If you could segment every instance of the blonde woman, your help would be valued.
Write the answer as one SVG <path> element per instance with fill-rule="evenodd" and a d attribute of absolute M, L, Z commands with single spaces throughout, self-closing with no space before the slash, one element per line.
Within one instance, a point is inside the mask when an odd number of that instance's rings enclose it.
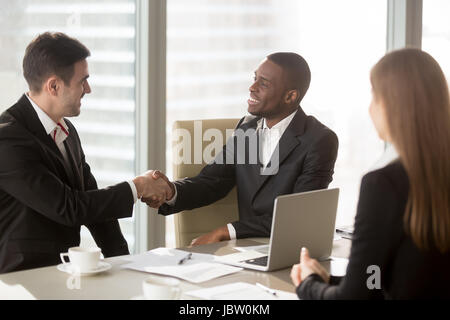
<path fill-rule="evenodd" d="M 365 299 L 382 298 L 389 299 L 450 298 L 450 110 L 448 85 L 439 64 L 428 54 L 418 49 L 403 49 L 386 54 L 372 69 L 371 78 L 373 98 L 369 109 L 372 120 L 380 138 L 394 146 L 399 158 L 383 168 L 369 173 L 363 177 L 354 228 L 354 236 L 346 276 L 333 285 L 329 284 L 330 275 L 317 261 L 309 257 L 308 250 L 303 247 L 299 264 L 292 266 L 291 279 L 296 286 L 298 296 L 303 299 Z"/>

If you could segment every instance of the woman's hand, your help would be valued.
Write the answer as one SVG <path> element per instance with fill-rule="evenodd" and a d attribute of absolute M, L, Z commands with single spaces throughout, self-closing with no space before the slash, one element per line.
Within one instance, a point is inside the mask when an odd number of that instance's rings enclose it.
<path fill-rule="evenodd" d="M 310 258 L 308 248 L 303 247 L 301 251 L 300 258 L 300 263 L 293 266 L 290 274 L 292 281 L 297 288 L 302 281 L 312 274 L 317 274 L 327 283 L 329 283 L 330 275 L 322 265 L 315 259 Z"/>

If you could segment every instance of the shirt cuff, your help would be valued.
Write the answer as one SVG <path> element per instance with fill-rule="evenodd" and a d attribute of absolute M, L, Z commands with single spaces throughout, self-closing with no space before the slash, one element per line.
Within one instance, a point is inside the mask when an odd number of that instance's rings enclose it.
<path fill-rule="evenodd" d="M 137 189 L 133 181 L 131 180 L 129 181 L 127 181 L 130 186 L 133 196 L 134 202 L 135 204 L 137 201 L 138 196 L 137 193 Z"/>
<path fill-rule="evenodd" d="M 232 240 L 236 239 L 236 232 L 234 226 L 230 223 L 228 223 L 227 226 L 230 238 L 230 240 Z"/>
<path fill-rule="evenodd" d="M 174 206 L 176 202 L 177 196 L 177 191 L 176 184 L 175 186 L 172 182 L 173 187 L 174 185 L 174 191 L 175 189 L 174 195 L 171 199 L 166 201 L 166 204 L 170 206 Z"/>

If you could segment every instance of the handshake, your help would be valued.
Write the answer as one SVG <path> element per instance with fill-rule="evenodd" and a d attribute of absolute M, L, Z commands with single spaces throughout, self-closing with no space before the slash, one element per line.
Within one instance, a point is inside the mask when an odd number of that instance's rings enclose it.
<path fill-rule="evenodd" d="M 175 187 L 168 179 L 164 174 L 157 170 L 150 170 L 144 174 L 137 177 L 133 180 L 137 190 L 138 199 L 140 199 L 148 205 L 153 208 L 158 208 L 168 200 L 172 199 L 175 194 Z"/>

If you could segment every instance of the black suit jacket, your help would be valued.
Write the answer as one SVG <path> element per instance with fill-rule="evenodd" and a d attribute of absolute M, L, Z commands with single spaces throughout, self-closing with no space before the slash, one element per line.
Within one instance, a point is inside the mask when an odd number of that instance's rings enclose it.
<path fill-rule="evenodd" d="M 450 252 L 441 255 L 437 250 L 422 251 L 417 248 L 404 230 L 403 218 L 409 190 L 409 180 L 401 162 L 397 161 L 385 167 L 367 174 L 362 179 L 359 202 L 355 219 L 354 234 L 346 275 L 338 285 L 329 285 L 323 282 L 319 276 L 313 275 L 306 278 L 297 289 L 298 296 L 303 299 L 401 299 L 450 298 Z M 379 267 L 381 289 L 369 289 L 367 285 L 368 280 L 371 285 L 376 284 L 376 279 L 368 277 L 375 275 L 375 271 L 367 268 L 373 265 Z"/>
<path fill-rule="evenodd" d="M 335 161 L 337 156 L 338 142 L 337 136 L 329 129 L 312 116 L 307 116 L 300 107 L 296 114 L 280 139 L 277 149 L 274 154 L 279 151 L 278 170 L 276 174 L 261 174 L 261 165 L 249 160 L 249 142 L 245 146 L 245 163 L 241 165 L 242 151 L 231 148 L 229 143 L 234 142 L 235 148 L 238 144 L 236 135 L 230 139 L 224 147 L 223 152 L 217 156 L 214 162 L 205 166 L 198 176 L 175 182 L 178 195 L 174 206 L 162 205 L 159 210 L 160 214 L 166 215 L 203 206 L 208 205 L 226 196 L 233 187 L 237 186 L 239 221 L 232 222 L 235 229 L 237 238 L 260 236 L 266 237 L 270 235 L 274 201 L 277 196 L 287 194 L 327 188 L 332 179 Z M 248 116 L 241 119 L 236 128 L 245 131 L 249 129 L 255 130 L 262 127 L 262 117 Z M 234 164 L 219 164 L 225 162 L 224 158 L 230 149 L 234 150 Z M 268 167 L 276 168 L 272 157 L 271 163 Z"/>
<path fill-rule="evenodd" d="M 105 256 L 128 254 L 128 247 L 116 219 L 132 216 L 133 198 L 129 185 L 125 182 L 105 189 L 97 190 L 96 182 L 85 159 L 77 132 L 73 125 L 65 118 L 70 133 L 64 143 L 71 162 L 70 167 L 65 161 L 54 141 L 46 133 L 35 111 L 24 94 L 19 101 L 0 116 L 0 273 L 57 264 L 59 260 L 59 252 L 65 252 L 70 247 L 80 245 L 80 225 L 86 225 Z"/>

